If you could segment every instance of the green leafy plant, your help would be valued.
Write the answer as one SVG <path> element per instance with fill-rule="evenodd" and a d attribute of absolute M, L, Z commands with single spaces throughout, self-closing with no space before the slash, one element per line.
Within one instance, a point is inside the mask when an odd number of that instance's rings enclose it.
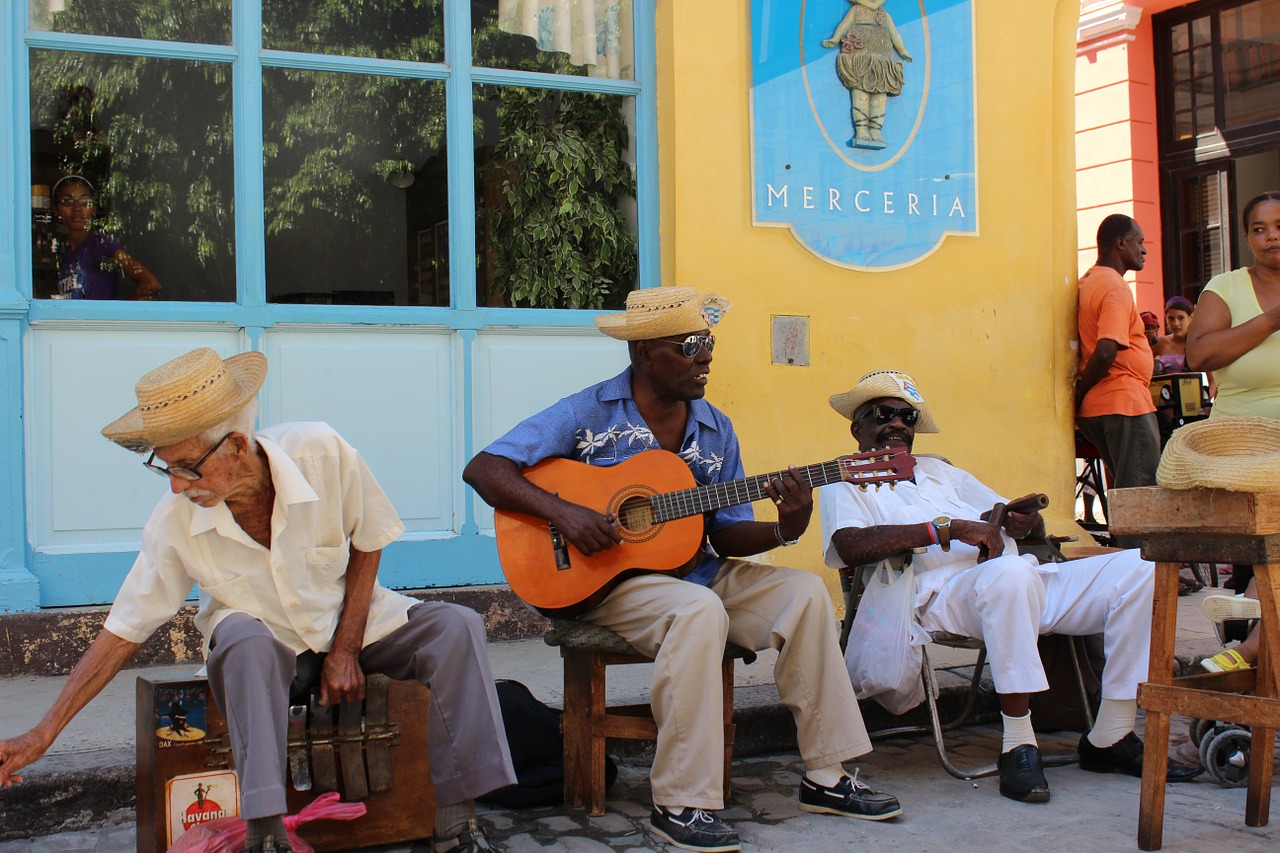
<path fill-rule="evenodd" d="M 492 232 L 496 249 L 493 287 L 504 294 L 509 305 L 522 307 L 600 309 L 620 307 L 635 283 L 638 245 L 619 203 L 635 197 L 635 172 L 626 157 L 629 133 L 619 106 L 622 98 L 600 94 L 505 87 L 495 93 L 502 133 L 494 152 L 499 160 L 489 168 L 502 170 L 503 206 L 492 212 Z"/>

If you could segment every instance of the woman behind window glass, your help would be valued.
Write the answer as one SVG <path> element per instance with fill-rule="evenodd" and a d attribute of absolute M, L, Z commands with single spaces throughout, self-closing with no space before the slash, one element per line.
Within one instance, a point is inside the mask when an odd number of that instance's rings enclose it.
<path fill-rule="evenodd" d="M 131 299 L 152 299 L 162 290 L 159 281 L 149 269 L 130 255 L 119 241 L 104 232 L 91 230 L 93 217 L 97 209 L 94 187 L 85 177 L 70 175 L 61 179 L 55 184 L 52 195 L 57 220 L 66 231 L 66 242 L 59 254 L 58 294 L 53 298 L 110 300 L 118 298 L 119 273 L 123 272 L 135 284 Z"/>

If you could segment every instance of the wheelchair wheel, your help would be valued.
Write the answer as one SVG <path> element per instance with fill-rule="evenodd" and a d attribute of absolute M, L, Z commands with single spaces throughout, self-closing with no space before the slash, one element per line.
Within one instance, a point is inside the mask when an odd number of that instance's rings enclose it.
<path fill-rule="evenodd" d="M 1189 738 L 1197 749 L 1199 749 L 1206 735 L 1216 724 L 1214 720 L 1205 720 L 1197 718 L 1190 718 L 1188 725 L 1188 730 Z"/>
<path fill-rule="evenodd" d="M 1203 765 L 1210 775 L 1222 785 L 1228 787 L 1242 787 L 1247 786 L 1251 751 L 1251 732 L 1234 726 L 1219 732 L 1204 741 L 1201 750 Z"/>

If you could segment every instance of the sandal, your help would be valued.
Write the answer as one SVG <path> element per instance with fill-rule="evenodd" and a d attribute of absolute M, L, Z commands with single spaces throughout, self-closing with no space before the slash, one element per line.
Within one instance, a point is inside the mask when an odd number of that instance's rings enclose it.
<path fill-rule="evenodd" d="M 1227 649 L 1201 661 L 1201 667 L 1207 671 L 1215 673 L 1237 671 L 1251 669 L 1253 665 L 1248 662 L 1234 649 Z"/>
<path fill-rule="evenodd" d="M 1230 620 L 1261 619 L 1261 605 L 1260 600 L 1241 595 L 1210 595 L 1203 601 L 1202 606 L 1205 615 L 1211 622 L 1220 623 Z"/>

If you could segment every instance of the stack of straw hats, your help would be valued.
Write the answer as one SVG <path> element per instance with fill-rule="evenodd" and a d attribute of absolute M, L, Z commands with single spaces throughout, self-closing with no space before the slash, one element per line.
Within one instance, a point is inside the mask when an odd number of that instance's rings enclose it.
<path fill-rule="evenodd" d="M 1249 492 L 1280 492 L 1280 421 L 1268 418 L 1233 417 L 1200 421 L 1184 426 L 1174 432 L 1165 447 L 1157 472 L 1157 484 L 1168 489 L 1210 488 Z"/>

